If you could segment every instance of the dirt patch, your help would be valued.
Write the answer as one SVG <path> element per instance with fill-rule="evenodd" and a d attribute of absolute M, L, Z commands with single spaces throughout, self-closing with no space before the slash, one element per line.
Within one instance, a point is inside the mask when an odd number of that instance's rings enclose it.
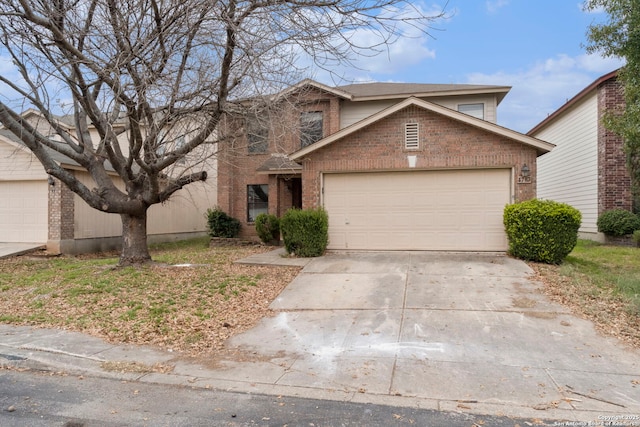
<path fill-rule="evenodd" d="M 553 319 L 557 318 L 558 314 L 557 313 L 549 312 L 530 311 L 522 313 L 526 316 L 534 318 L 543 319 Z"/>
<path fill-rule="evenodd" d="M 518 297 L 516 298 L 512 298 L 512 306 L 516 308 L 532 308 L 536 306 L 538 304 L 537 301 L 527 297 Z"/>
<path fill-rule="evenodd" d="M 168 373 L 173 371 L 174 367 L 175 366 L 164 364 L 147 365 L 142 363 L 135 362 L 109 361 L 101 362 L 101 368 L 106 371 L 110 372 L 129 373 L 138 373 L 143 374 L 156 372 L 157 373 Z"/>
<path fill-rule="evenodd" d="M 224 347 L 219 349 L 214 353 L 198 356 L 191 357 L 187 356 L 178 358 L 181 360 L 211 369 L 222 369 L 226 367 L 224 362 L 229 361 L 242 363 L 243 362 L 258 363 L 262 362 L 269 363 L 278 363 L 282 364 L 283 362 L 277 360 L 286 358 L 295 359 L 296 355 L 289 354 L 284 351 L 280 351 L 271 355 L 265 355 L 253 350 L 245 348 L 236 348 Z"/>

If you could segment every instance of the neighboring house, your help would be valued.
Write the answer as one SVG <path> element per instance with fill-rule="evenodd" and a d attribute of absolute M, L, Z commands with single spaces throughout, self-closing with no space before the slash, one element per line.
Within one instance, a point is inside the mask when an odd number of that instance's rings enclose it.
<path fill-rule="evenodd" d="M 59 181 L 49 176 L 36 158 L 12 133 L 5 129 L 0 129 L 0 214 L 0 242 L 22 242 L 46 244 L 51 253 L 83 253 L 113 249 L 121 246 L 122 225 L 119 215 L 103 213 L 92 208 Z M 148 230 L 149 242 L 160 242 L 187 238 L 206 234 L 206 210 L 216 205 L 215 161 L 207 165 L 211 182 L 191 184 L 177 193 L 165 204 L 151 206 L 148 216 Z M 76 175 L 90 189 L 93 185 L 92 178 L 76 164 L 65 157 L 51 152 L 59 164 Z M 48 129 L 44 128 L 37 112 L 30 110 L 22 116 L 38 127 L 46 136 Z M 121 182 L 114 172 L 114 182 Z M 72 125 L 66 123 L 67 128 L 71 129 Z"/>
<path fill-rule="evenodd" d="M 291 207 L 305 208 L 324 207 L 329 214 L 329 249 L 386 250 L 504 251 L 508 247 L 503 224 L 503 210 L 506 204 L 536 197 L 536 158 L 554 148 L 552 144 L 496 125 L 496 109 L 510 88 L 502 86 L 373 83 L 331 87 L 307 79 L 279 95 L 281 108 L 277 113 L 263 112 L 230 121 L 227 132 L 239 132 L 220 154 L 218 173 L 218 205 L 241 222 L 243 237 L 255 237 L 255 217 L 264 211 L 281 217 Z"/>
<path fill-rule="evenodd" d="M 617 70 L 600 77 L 531 130 L 528 135 L 550 142 L 558 146 L 552 152 L 544 155 L 538 159 L 538 197 L 566 203 L 580 210 L 582 214 L 581 237 L 601 241 L 605 238 L 597 230 L 597 217 L 605 211 L 613 209 L 623 209 L 631 211 L 633 207 L 630 179 L 626 164 L 622 138 L 605 128 L 601 120 L 606 112 L 623 107 L 624 100 L 621 86 L 617 79 Z"/>

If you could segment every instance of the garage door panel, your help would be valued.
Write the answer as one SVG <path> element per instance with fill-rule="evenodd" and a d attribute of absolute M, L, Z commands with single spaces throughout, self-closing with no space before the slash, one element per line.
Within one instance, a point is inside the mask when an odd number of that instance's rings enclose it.
<path fill-rule="evenodd" d="M 502 222 L 502 211 L 511 198 L 510 169 L 493 170 L 424 171 L 368 173 L 325 175 L 324 204 L 330 216 L 329 249 L 400 250 L 506 250 L 507 244 Z"/>
<path fill-rule="evenodd" d="M 0 208 L 0 242 L 12 242 L 43 243 L 47 241 L 48 235 L 48 186 L 46 181 L 1 181 L 0 186 Z"/>

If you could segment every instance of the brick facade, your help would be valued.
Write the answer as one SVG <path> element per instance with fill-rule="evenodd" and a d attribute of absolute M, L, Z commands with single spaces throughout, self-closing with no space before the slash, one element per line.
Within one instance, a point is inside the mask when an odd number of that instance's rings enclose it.
<path fill-rule="evenodd" d="M 265 184 L 269 185 L 269 212 L 279 216 L 283 215 L 292 205 L 293 194 L 292 179 L 300 176 L 292 174 L 268 174 L 256 172 L 258 168 L 270 159 L 273 153 L 288 154 L 300 149 L 300 135 L 297 128 L 301 111 L 321 111 L 323 115 L 323 134 L 327 135 L 337 132 L 340 126 L 340 100 L 336 96 L 317 90 L 291 94 L 296 103 L 288 102 L 272 107 L 269 135 L 269 143 L 268 152 L 259 154 L 249 153 L 243 119 L 227 119 L 223 132 L 231 136 L 224 139 L 225 146 L 220 150 L 218 165 L 218 206 L 224 211 L 241 222 L 241 238 L 257 238 L 254 224 L 247 221 L 247 185 Z"/>
<path fill-rule="evenodd" d="M 599 215 L 608 210 L 617 209 L 623 209 L 631 211 L 633 207 L 630 176 L 626 164 L 626 160 L 623 148 L 623 141 L 621 137 L 605 128 L 602 122 L 605 112 L 620 111 L 624 106 L 624 96 L 622 88 L 617 79 L 613 78 L 602 83 L 598 88 L 598 214 Z"/>
<path fill-rule="evenodd" d="M 64 183 L 52 177 L 49 186 L 48 209 L 48 251 L 55 253 L 61 253 L 63 248 L 61 246 L 63 241 L 74 239 L 74 232 L 75 228 L 74 223 L 75 218 L 74 213 L 74 194 Z"/>
<path fill-rule="evenodd" d="M 291 206 L 292 179 L 302 177 L 302 208 L 318 207 L 321 202 L 321 178 L 323 172 L 392 171 L 409 170 L 407 156 L 417 156 L 417 164 L 413 170 L 489 168 L 508 168 L 514 170 L 514 181 L 525 163 L 530 169 L 531 183 L 514 185 L 515 190 L 514 199 L 520 201 L 534 198 L 536 194 L 536 161 L 538 153 L 534 147 L 413 105 L 390 115 L 325 147 L 317 149 L 298 161 L 302 166 L 302 175 L 260 174 L 256 170 L 270 158 L 272 153 L 290 154 L 300 149 L 300 135 L 290 123 L 299 123 L 299 111 L 322 111 L 324 137 L 340 131 L 340 99 L 336 96 L 319 91 L 308 92 L 297 98 L 297 109 L 283 109 L 270 129 L 269 154 L 248 154 L 246 137 L 241 130 L 227 141 L 220 154 L 218 180 L 218 205 L 223 210 L 240 221 L 242 225 L 241 238 L 256 238 L 254 223 L 247 223 L 247 186 L 251 184 L 269 184 L 269 212 L 281 217 Z M 419 123 L 420 145 L 419 150 L 405 150 L 404 145 L 404 125 L 408 122 Z M 231 129 L 242 129 L 242 120 L 227 123 L 226 132 L 232 134 Z"/>
<path fill-rule="evenodd" d="M 527 164 L 531 171 L 532 182 L 528 184 L 516 184 L 515 201 L 522 201 L 535 197 L 535 169 L 537 154 L 535 149 L 502 137 L 422 109 L 418 107 L 408 107 L 368 127 L 330 145 L 314 152 L 303 160 L 303 208 L 317 207 L 320 203 L 321 181 L 321 172 L 393 171 L 409 169 L 407 156 L 417 156 L 415 170 L 442 169 L 494 168 L 513 168 L 518 174 L 523 164 Z M 408 122 L 418 122 L 420 132 L 420 148 L 416 150 L 404 150 L 404 124 Z"/>

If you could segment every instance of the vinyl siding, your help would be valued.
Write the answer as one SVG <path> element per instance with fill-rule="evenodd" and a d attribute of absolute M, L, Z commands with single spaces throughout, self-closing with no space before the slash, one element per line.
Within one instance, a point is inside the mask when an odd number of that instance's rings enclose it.
<path fill-rule="evenodd" d="M 189 185 L 172 196 L 168 202 L 162 205 L 155 205 L 150 208 L 148 220 L 148 234 L 183 233 L 206 231 L 207 227 L 205 215 L 208 208 L 215 208 L 217 197 L 216 189 L 214 183 L 194 183 Z M 211 172 L 208 176 L 215 176 L 215 172 Z"/>
<path fill-rule="evenodd" d="M 175 194 L 165 203 L 151 206 L 148 212 L 147 227 L 148 235 L 175 233 L 201 232 L 207 230 L 205 215 L 208 208 L 212 208 L 216 205 L 217 193 L 214 178 L 210 183 L 194 183 L 189 185 Z M 75 239 L 83 239 L 120 236 L 122 232 L 122 223 L 119 215 L 101 212 L 90 207 L 79 196 L 75 195 L 74 205 Z M 75 172 L 78 179 L 90 188 L 95 187 L 92 179 L 87 173 Z M 216 173 L 212 170 L 208 176 L 215 177 Z M 121 183 L 118 187 L 123 188 Z"/>
<path fill-rule="evenodd" d="M 78 195 L 74 195 L 74 233 L 76 239 L 81 239 L 105 237 L 121 236 L 122 232 L 121 220 L 119 215 L 106 213 L 97 210 L 91 207 L 82 199 Z M 91 177 L 88 173 L 79 171 L 75 173 L 77 179 L 89 188 L 94 188 L 96 185 Z M 121 189 L 125 187 L 121 184 L 117 186 Z"/>
<path fill-rule="evenodd" d="M 0 141 L 0 181 L 29 180 L 39 180 L 46 179 L 47 175 L 37 158 L 30 153 L 4 141 Z"/>
<path fill-rule="evenodd" d="M 538 198 L 553 200 L 566 203 L 580 210 L 582 214 L 582 224 L 580 231 L 586 233 L 597 233 L 598 197 L 598 162 L 597 129 L 598 117 L 596 92 L 594 91 L 581 102 L 566 112 L 552 123 L 534 135 L 538 138 L 556 144 L 556 149 L 538 158 Z"/>
<path fill-rule="evenodd" d="M 346 101 L 342 104 L 340 114 L 340 127 L 341 129 L 349 126 L 399 102 L 399 100 L 396 99 L 392 100 L 373 101 L 363 102 L 356 102 Z M 495 95 L 477 95 L 473 96 L 463 96 L 432 98 L 423 98 L 424 100 L 438 104 L 456 111 L 459 104 L 463 104 L 484 103 L 485 111 L 485 120 L 493 123 L 497 123 L 496 104 L 496 99 Z"/>

